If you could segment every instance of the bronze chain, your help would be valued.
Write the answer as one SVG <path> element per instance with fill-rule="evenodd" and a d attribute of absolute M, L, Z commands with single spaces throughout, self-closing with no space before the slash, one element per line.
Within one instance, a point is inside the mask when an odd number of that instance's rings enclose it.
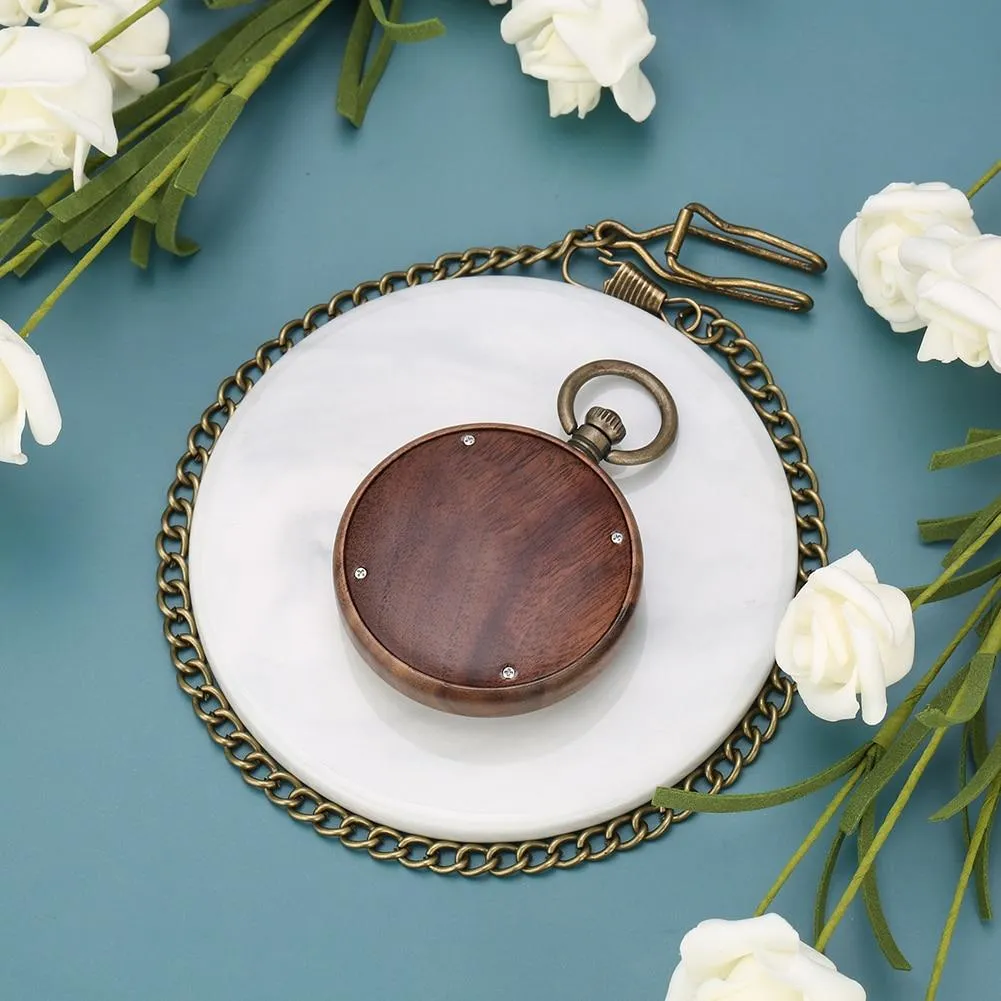
<path fill-rule="evenodd" d="M 580 250 L 595 250 L 608 259 L 615 232 L 599 235 L 591 228 L 573 231 L 546 247 L 478 248 L 451 254 L 357 285 L 289 322 L 218 388 L 217 396 L 188 434 L 186 450 L 177 463 L 156 543 L 158 558 L 158 602 L 179 685 L 213 740 L 244 779 L 295 820 L 311 826 L 320 835 L 381 860 L 393 860 L 409 868 L 464 876 L 530 874 L 575 867 L 657 839 L 692 814 L 645 805 L 602 824 L 548 839 L 498 844 L 465 844 L 404 833 L 376 823 L 326 799 L 283 768 L 245 728 L 214 679 L 199 637 L 190 597 L 187 560 L 191 519 L 201 475 L 226 423 L 248 391 L 279 357 L 328 320 L 377 296 L 424 283 L 504 271 L 546 263 L 560 265 L 566 278 L 569 261 Z M 785 469 L 797 515 L 800 582 L 828 560 L 824 506 L 798 423 L 760 353 L 739 326 L 713 308 L 688 299 L 659 296 L 658 313 L 695 343 L 721 354 L 771 436 Z M 730 787 L 776 733 L 779 720 L 791 710 L 794 684 L 774 668 L 753 706 L 722 747 L 680 785 L 716 794 Z"/>

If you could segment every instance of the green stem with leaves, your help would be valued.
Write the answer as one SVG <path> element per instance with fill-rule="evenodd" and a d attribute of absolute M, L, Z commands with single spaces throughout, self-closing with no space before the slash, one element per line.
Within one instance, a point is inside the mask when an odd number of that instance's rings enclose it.
<path fill-rule="evenodd" d="M 21 336 L 26 339 L 62 295 L 126 226 L 180 166 L 187 157 L 197 140 L 197 135 L 189 141 L 157 176 L 130 204 L 114 223 L 110 226 L 33 313 L 20 332 Z"/>
<path fill-rule="evenodd" d="M 856 768 L 811 829 L 802 843 L 787 863 L 755 911 L 755 917 L 765 914 L 785 884 L 835 816 L 838 810 L 869 766 L 868 761 L 863 760 Z"/>
<path fill-rule="evenodd" d="M 57 301 L 149 201 L 168 183 L 175 172 L 182 166 L 202 135 L 200 130 L 133 200 L 44 300 L 19 331 L 26 339 L 51 310 Z M 317 0 L 268 53 L 250 67 L 244 76 L 232 89 L 219 82 L 213 84 L 191 102 L 190 107 L 195 112 L 207 112 L 229 92 L 246 101 L 260 88 L 281 59 L 300 39 L 321 14 L 329 7 L 333 0 Z M 105 44 L 160 4 L 163 0 L 151 0 L 96 43 L 95 48 Z M 0 278 L 46 248 L 36 239 L 0 267 Z M 62 178 L 45 190 L 53 202 L 67 192 L 66 179 Z M 188 100 L 194 92 L 194 87 L 167 106 L 172 111 Z M 152 125 L 145 121 L 134 133 L 148 130 Z M 161 108 L 159 120 L 171 112 Z"/>
<path fill-rule="evenodd" d="M 975 867 L 978 856 L 997 809 L 1001 795 L 1001 778 L 993 783 L 981 809 L 977 822 L 971 837 L 967 852 L 935 957 L 931 976 L 926 994 L 926 1001 L 934 1001 L 945 966 L 963 900 Z"/>
<path fill-rule="evenodd" d="M 875 836 L 871 846 L 861 861 L 849 884 L 836 905 L 816 942 L 816 949 L 823 951 L 856 895 L 861 888 L 866 876 L 872 868 L 880 851 L 888 838 L 946 733 L 944 728 L 935 731 L 911 772 Z"/>

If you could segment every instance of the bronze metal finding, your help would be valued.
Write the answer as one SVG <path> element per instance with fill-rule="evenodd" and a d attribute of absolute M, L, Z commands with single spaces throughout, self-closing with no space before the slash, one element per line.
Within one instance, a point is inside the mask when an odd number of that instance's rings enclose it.
<path fill-rule="evenodd" d="M 561 424 L 570 438 L 569 444 L 598 462 L 605 461 L 611 464 L 626 466 L 641 465 L 655 460 L 665 453 L 676 437 L 678 425 L 677 409 L 672 396 L 662 381 L 644 368 L 629 362 L 607 359 L 585 364 L 570 374 L 560 388 L 557 399 L 557 408 Z M 661 426 L 655 438 L 646 446 L 628 450 L 611 448 L 625 437 L 625 428 L 617 413 L 606 408 L 590 408 L 583 424 L 578 426 L 574 412 L 574 402 L 577 395 L 586 383 L 605 376 L 616 376 L 628 379 L 642 385 L 653 397 L 661 413 Z"/>
<path fill-rule="evenodd" d="M 730 223 L 700 203 L 692 202 L 683 208 L 673 223 L 638 232 L 616 220 L 605 220 L 588 229 L 589 240 L 577 241 L 561 262 L 564 279 L 571 284 L 580 284 L 572 278 L 570 270 L 572 259 L 581 250 L 594 249 L 602 263 L 615 269 L 615 274 L 605 282 L 605 291 L 653 313 L 660 313 L 669 293 L 655 281 L 615 253 L 632 255 L 656 278 L 675 284 L 758 304 L 795 312 L 811 310 L 814 304 L 812 297 L 796 288 L 747 277 L 724 277 L 708 275 L 685 266 L 679 259 L 682 248 L 688 237 L 696 237 L 718 246 L 779 265 L 814 274 L 825 272 L 827 264 L 824 258 L 807 248 L 762 230 Z M 651 251 L 649 245 L 666 239 L 663 264 Z M 699 227 L 693 222 L 698 215 L 714 228 Z"/>

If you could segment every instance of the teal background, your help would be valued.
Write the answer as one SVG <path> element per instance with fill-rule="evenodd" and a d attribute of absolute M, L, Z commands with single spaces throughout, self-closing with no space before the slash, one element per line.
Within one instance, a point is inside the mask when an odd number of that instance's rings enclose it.
<path fill-rule="evenodd" d="M 669 220 L 684 201 L 700 199 L 728 218 L 805 242 L 832 260 L 828 276 L 799 281 L 818 301 L 807 318 L 736 304 L 727 308 L 760 344 L 802 423 L 828 506 L 833 554 L 860 547 L 888 581 L 909 585 L 933 575 L 939 554 L 918 544 L 914 519 L 970 508 L 996 490 L 997 467 L 929 474 L 928 453 L 959 442 L 968 425 L 1000 426 L 1001 404 L 995 372 L 915 363 L 917 336 L 896 336 L 863 305 L 836 253 L 838 233 L 866 196 L 893 180 L 946 180 L 965 188 L 1000 154 L 1001 6 L 994 0 L 699 0 L 653 0 L 648 6 L 659 45 L 645 66 L 661 101 L 651 121 L 636 127 L 606 101 L 587 121 L 548 119 L 544 84 L 524 78 L 497 32 L 501 11 L 480 0 L 411 0 L 409 16 L 440 14 L 451 29 L 443 40 L 398 50 L 360 133 L 332 112 L 349 4 L 339 2 L 251 102 L 184 220 L 205 250 L 185 263 L 158 257 L 146 275 L 129 267 L 126 246 L 114 245 L 67 295 L 33 337 L 61 402 L 66 428 L 53 448 L 31 446 L 26 468 L 0 467 L 0 756 L 4 773 L 0 852 L 0 994 L 5 999 L 274 999 L 300 996 L 357 1001 L 655 1000 L 662 997 L 682 933 L 704 917 L 748 915 L 821 808 L 821 797 L 761 815 L 696 818 L 653 846 L 575 871 L 510 880 L 439 878 L 372 861 L 304 831 L 239 781 L 176 689 L 155 601 L 153 542 L 167 486 L 187 431 L 227 375 L 286 320 L 360 280 L 467 245 L 546 243 L 573 227 L 611 215 L 641 227 Z M 955 788 L 954 753 L 934 765 L 880 867 L 888 913 L 916 973 L 895 975 L 884 966 L 857 907 L 834 939 L 831 956 L 881 1001 L 921 997 L 962 854 L 959 828 L 922 822 Z M 741 786 L 754 790 L 791 782 L 832 760 L 864 737 L 861 725 L 822 726 L 798 709 Z M 941 998 L 997 997 L 997 932 L 983 928 L 967 902 Z M 68 263 L 54 259 L 23 283 L 4 282 L 2 316 L 17 326 L 61 275 Z M 170 4 L 178 54 L 230 17 L 181 0 Z M 777 907 L 806 933 L 820 858 L 809 858 Z M 920 613 L 921 664 L 943 644 L 962 609 L 950 604 Z M 1001 232 L 1001 182 L 975 201 L 982 228 Z M 696 263 L 733 270 L 745 265 L 696 251 Z M 664 706 L 665 737 L 681 706 Z"/>

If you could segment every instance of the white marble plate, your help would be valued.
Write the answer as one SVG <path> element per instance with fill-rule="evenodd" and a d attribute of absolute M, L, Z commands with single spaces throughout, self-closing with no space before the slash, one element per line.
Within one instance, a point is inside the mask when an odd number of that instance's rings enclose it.
<path fill-rule="evenodd" d="M 250 392 L 220 437 L 202 481 L 191 529 L 190 574 L 194 612 L 212 670 L 245 725 L 288 770 L 325 795 L 362 815 L 406 831 L 455 840 L 508 841 L 551 835 L 599 822 L 646 802 L 658 784 L 676 782 L 717 747 L 753 702 L 771 667 L 774 630 L 796 582 L 797 541 L 793 508 L 780 462 L 760 421 L 728 374 L 704 351 L 662 322 L 608 296 L 544 280 L 498 277 L 465 279 L 394 293 L 332 321 L 280 360 Z M 363 475 L 399 445 L 432 429 L 469 422 L 508 422 L 560 434 L 554 398 L 565 375 L 588 360 L 623 358 L 651 369 L 670 387 L 679 408 L 681 432 L 667 459 L 636 469 L 609 468 L 636 514 L 644 545 L 646 570 L 639 610 L 601 678 L 557 706 L 519 717 L 489 720 L 449 716 L 406 699 L 377 678 L 356 654 L 339 620 L 331 574 L 332 546 L 341 512 Z M 640 388 L 617 380 L 599 380 L 585 389 L 577 413 L 599 401 L 620 411 L 630 432 L 624 447 L 642 445 L 656 430 L 659 414 Z"/>

